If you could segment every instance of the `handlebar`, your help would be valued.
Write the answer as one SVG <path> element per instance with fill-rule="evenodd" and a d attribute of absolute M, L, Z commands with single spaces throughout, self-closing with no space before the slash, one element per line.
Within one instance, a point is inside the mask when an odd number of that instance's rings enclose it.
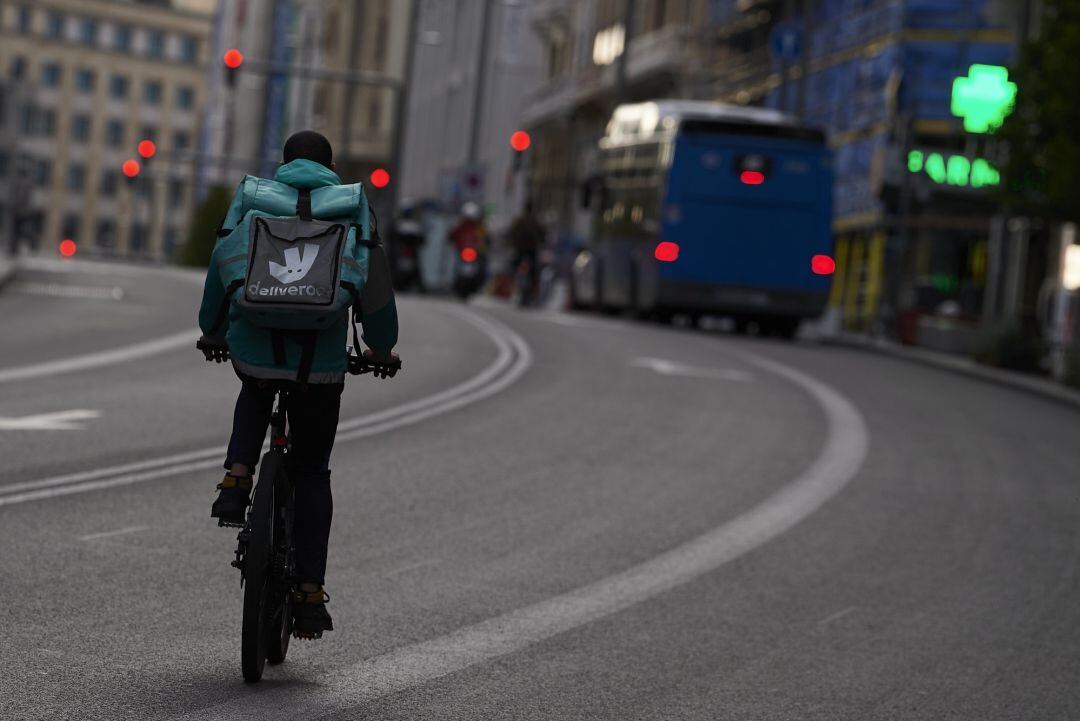
<path fill-rule="evenodd" d="M 353 375 L 360 375 L 373 372 L 373 376 L 377 378 L 393 378 L 402 367 L 402 362 L 399 358 L 389 363 L 384 363 L 370 359 L 362 354 L 358 355 L 354 355 L 350 353 L 348 361 L 348 372 Z"/>
<path fill-rule="evenodd" d="M 230 360 L 229 349 L 227 345 L 217 345 L 206 342 L 200 339 L 196 344 L 196 348 L 203 353 L 205 360 L 220 363 Z"/>
<path fill-rule="evenodd" d="M 362 354 L 354 355 L 350 346 L 348 350 L 348 372 L 353 375 L 360 375 L 371 373 L 377 378 L 393 378 L 402 367 L 400 358 L 388 363 L 379 362 L 369 358 Z M 230 352 L 227 345 L 218 345 L 206 342 L 200 339 L 196 342 L 196 347 L 204 356 L 206 360 L 221 363 L 230 360 Z"/>

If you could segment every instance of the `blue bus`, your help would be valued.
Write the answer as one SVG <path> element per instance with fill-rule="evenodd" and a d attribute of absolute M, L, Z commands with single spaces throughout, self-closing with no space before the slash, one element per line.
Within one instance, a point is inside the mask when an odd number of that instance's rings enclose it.
<path fill-rule="evenodd" d="M 678 314 L 727 316 L 741 332 L 755 325 L 762 333 L 793 337 L 801 320 L 820 315 L 826 307 L 834 264 L 831 226 L 832 160 L 822 132 L 797 125 L 790 117 L 772 110 L 694 101 L 661 101 L 618 106 L 599 145 L 598 174 L 590 180 L 585 193 L 593 218 L 593 243 L 573 262 L 571 304 L 669 319 Z"/>

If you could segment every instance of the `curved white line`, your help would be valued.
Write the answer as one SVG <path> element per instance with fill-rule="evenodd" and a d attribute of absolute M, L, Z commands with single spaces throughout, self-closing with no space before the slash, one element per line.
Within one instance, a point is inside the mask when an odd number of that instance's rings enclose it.
<path fill-rule="evenodd" d="M 751 363 L 781 376 L 807 391 L 820 405 L 828 421 L 828 437 L 818 457 L 806 471 L 760 505 L 693 540 L 655 558 L 584 587 L 455 631 L 447 635 L 404 647 L 326 674 L 318 685 L 280 687 L 185 715 L 183 719 L 293 719 L 296 708 L 303 708 L 306 715 L 317 716 L 348 709 L 513 652 L 614 613 L 675 588 L 753 550 L 793 528 L 837 494 L 855 477 L 865 458 L 869 441 L 867 428 L 857 409 L 834 389 L 794 368 L 747 353 L 738 353 Z"/>
<path fill-rule="evenodd" d="M 532 353 L 525 341 L 505 325 L 472 313 L 451 309 L 453 313 L 476 326 L 492 340 L 499 350 L 496 359 L 477 375 L 444 391 L 366 416 L 361 416 L 339 424 L 338 442 L 360 439 L 419 422 L 481 400 L 501 391 L 513 383 L 527 371 L 532 361 Z M 160 458 L 0 487 L 0 507 L 4 506 L 151 481 L 185 473 L 220 467 L 222 448 L 215 447 Z"/>
<path fill-rule="evenodd" d="M 58 360 L 0 369 L 0 383 L 4 383 L 53 376 L 95 368 L 120 364 L 167 352 L 185 346 L 193 347 L 198 336 L 198 331 L 188 330 L 160 338 L 119 348 Z"/>

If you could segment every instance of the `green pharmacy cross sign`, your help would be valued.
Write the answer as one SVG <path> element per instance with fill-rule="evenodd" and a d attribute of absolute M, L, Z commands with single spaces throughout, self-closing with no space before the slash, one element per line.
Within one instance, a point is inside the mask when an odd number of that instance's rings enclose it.
<path fill-rule="evenodd" d="M 953 83 L 951 101 L 951 111 L 954 115 L 963 119 L 965 131 L 975 133 L 987 133 L 1001 125 L 1006 116 L 1011 113 L 1017 92 L 1016 84 L 1008 80 L 1008 71 L 1005 67 L 989 65 L 972 64 L 967 76 L 957 77 Z"/>
<path fill-rule="evenodd" d="M 912 174 L 925 173 L 935 184 L 962 187 L 979 188 L 989 186 L 996 186 L 1000 184 L 1000 172 L 984 159 L 978 158 L 971 160 L 961 155 L 947 155 L 937 152 L 925 152 L 921 150 L 911 150 L 908 155 L 908 169 Z"/>

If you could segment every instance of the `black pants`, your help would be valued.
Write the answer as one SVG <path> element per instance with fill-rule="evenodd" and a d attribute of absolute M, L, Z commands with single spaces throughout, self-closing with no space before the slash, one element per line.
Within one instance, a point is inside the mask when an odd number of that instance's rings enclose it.
<path fill-rule="evenodd" d="M 305 390 L 298 388 L 290 393 L 288 401 L 288 416 L 291 444 L 288 465 L 289 476 L 295 485 L 295 519 L 294 532 L 297 579 L 300 583 L 324 584 L 328 542 L 333 510 L 329 464 L 339 419 L 340 399 L 344 383 L 332 384 L 309 384 Z M 229 470 L 234 463 L 244 464 L 253 470 L 257 464 L 270 421 L 274 396 L 273 390 L 261 386 L 257 380 L 245 378 L 235 406 L 233 426 L 225 467 Z"/>

